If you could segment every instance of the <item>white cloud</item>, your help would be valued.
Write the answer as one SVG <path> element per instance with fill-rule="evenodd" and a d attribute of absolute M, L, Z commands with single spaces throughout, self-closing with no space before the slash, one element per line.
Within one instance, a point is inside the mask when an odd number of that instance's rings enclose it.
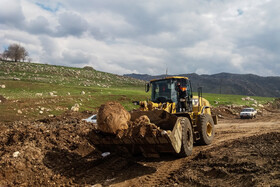
<path fill-rule="evenodd" d="M 279 14 L 280 2 L 273 0 L 222 1 L 218 0 L 205 1 L 201 0 L 172 1 L 162 0 L 151 1 L 147 0 L 141 1 L 120 0 L 108 1 L 86 0 L 82 1 L 66 0 L 59 1 L 53 0 L 40 1 L 36 0 L 0 0 L 0 38 L 2 49 L 11 43 L 19 43 L 27 48 L 32 58 L 37 62 L 82 67 L 86 65 L 90 65 L 99 70 L 118 74 L 135 73 L 164 74 L 167 67 L 170 74 L 189 73 L 193 72 L 210 74 L 222 72 L 241 73 L 253 73 L 266 76 L 273 75 L 280 75 L 280 49 L 279 45 L 280 39 L 280 18 Z"/>

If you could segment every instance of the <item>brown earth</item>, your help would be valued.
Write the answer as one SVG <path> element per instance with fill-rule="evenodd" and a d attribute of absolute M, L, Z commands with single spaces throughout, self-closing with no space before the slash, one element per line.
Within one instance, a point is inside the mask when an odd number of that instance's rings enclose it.
<path fill-rule="evenodd" d="M 264 109 L 255 119 L 242 120 L 236 115 L 238 108 L 220 107 L 213 110 L 216 114 L 221 115 L 220 123 L 216 127 L 216 136 L 212 144 L 208 146 L 195 146 L 192 155 L 186 158 L 177 159 L 174 155 L 163 154 L 160 159 L 149 159 L 141 156 L 133 157 L 126 155 L 112 154 L 106 157 L 102 157 L 100 152 L 87 142 L 88 133 L 97 127 L 91 124 L 83 122 L 81 119 L 91 115 L 87 113 L 78 113 L 68 112 L 61 116 L 34 121 L 16 121 L 12 123 L 0 123 L 0 186 L 91 186 L 97 184 L 107 186 L 208 186 L 280 186 L 280 111 L 272 107 Z M 144 116 L 142 122 L 147 122 Z"/>
<path fill-rule="evenodd" d="M 0 103 L 3 102 L 3 103 L 7 101 L 5 100 L 7 100 L 4 96 L 0 95 Z"/>

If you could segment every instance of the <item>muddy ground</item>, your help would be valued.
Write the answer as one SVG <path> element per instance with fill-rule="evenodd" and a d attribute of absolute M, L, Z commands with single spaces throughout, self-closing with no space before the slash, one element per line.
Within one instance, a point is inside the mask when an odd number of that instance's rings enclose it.
<path fill-rule="evenodd" d="M 195 146 L 191 157 L 177 159 L 174 155 L 163 154 L 160 159 L 150 159 L 139 156 L 133 157 L 126 155 L 112 154 L 106 157 L 102 157 L 100 152 L 87 142 L 87 134 L 95 127 L 91 124 L 85 123 L 81 119 L 90 116 L 90 113 L 66 113 L 61 116 L 48 118 L 36 121 L 18 121 L 11 123 L 0 123 L 0 186 L 117 186 L 263 186 L 280 186 L 280 111 L 270 107 L 260 112 L 258 118 L 241 120 L 236 114 L 239 109 L 232 107 L 220 107 L 213 110 L 215 114 L 220 115 L 219 125 L 216 126 L 216 136 L 214 142 L 208 146 Z"/>

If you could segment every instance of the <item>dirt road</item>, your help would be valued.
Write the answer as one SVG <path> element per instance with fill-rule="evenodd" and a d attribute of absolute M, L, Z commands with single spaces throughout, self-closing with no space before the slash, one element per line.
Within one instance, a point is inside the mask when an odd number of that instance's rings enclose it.
<path fill-rule="evenodd" d="M 148 161 L 146 160 L 138 162 L 148 167 L 152 167 L 157 169 L 154 173 L 146 175 L 112 185 L 113 186 L 137 186 L 141 185 L 154 186 L 160 185 L 167 186 L 179 185 L 186 186 L 186 185 L 193 186 L 244 186 L 263 185 L 280 186 L 280 121 L 275 117 L 267 122 L 261 122 L 261 120 L 249 121 L 251 120 L 235 120 L 240 122 L 222 121 L 216 128 L 216 137 L 214 142 L 209 146 L 195 146 L 193 152 L 192 156 L 185 158 L 173 160 L 168 160 L 168 158 L 164 158 L 160 161 Z"/>
<path fill-rule="evenodd" d="M 191 157 L 178 159 L 172 155 L 164 155 L 159 159 L 148 159 L 141 156 L 133 157 L 112 154 L 104 158 L 87 142 L 87 134 L 93 127 L 81 121 L 81 114 L 75 114 L 71 113 L 64 116 L 40 120 L 35 122 L 23 121 L 0 125 L 0 186 L 43 186 L 91 186 L 97 184 L 105 186 L 218 186 L 256 186 L 261 185 L 280 186 L 280 113 L 269 113 L 251 120 L 241 120 L 233 117 L 222 120 L 216 127 L 216 136 L 213 144 L 206 146 L 195 146 Z"/>

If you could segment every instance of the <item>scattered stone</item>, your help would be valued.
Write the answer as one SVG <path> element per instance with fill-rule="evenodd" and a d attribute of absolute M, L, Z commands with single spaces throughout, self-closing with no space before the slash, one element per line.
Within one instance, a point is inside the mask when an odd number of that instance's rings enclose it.
<path fill-rule="evenodd" d="M 71 107 L 71 111 L 78 112 L 80 107 L 79 104 L 76 103 L 75 105 Z"/>
<path fill-rule="evenodd" d="M 43 114 L 43 111 L 41 110 L 38 112 L 41 114 Z"/>
<path fill-rule="evenodd" d="M 69 91 L 67 94 L 67 95 L 71 95 Z"/>
<path fill-rule="evenodd" d="M 20 81 L 22 79 L 14 77 L 13 80 Z"/>
<path fill-rule="evenodd" d="M 53 97 L 56 97 L 57 95 L 56 96 L 54 92 L 49 92 L 49 95 Z"/>
<path fill-rule="evenodd" d="M 39 97 L 43 96 L 43 93 L 36 93 L 35 96 L 41 96 Z"/>
<path fill-rule="evenodd" d="M 16 158 L 21 154 L 19 153 L 21 152 L 17 151 L 13 153 L 13 157 Z"/>
<path fill-rule="evenodd" d="M 85 95 L 85 92 L 83 91 L 82 90 L 81 95 Z"/>
<path fill-rule="evenodd" d="M 19 114 L 22 114 L 22 111 L 21 110 L 17 110 L 18 115 Z"/>
<path fill-rule="evenodd" d="M 2 87 L 3 89 L 7 87 L 5 85 L 1 85 L 1 89 Z"/>

